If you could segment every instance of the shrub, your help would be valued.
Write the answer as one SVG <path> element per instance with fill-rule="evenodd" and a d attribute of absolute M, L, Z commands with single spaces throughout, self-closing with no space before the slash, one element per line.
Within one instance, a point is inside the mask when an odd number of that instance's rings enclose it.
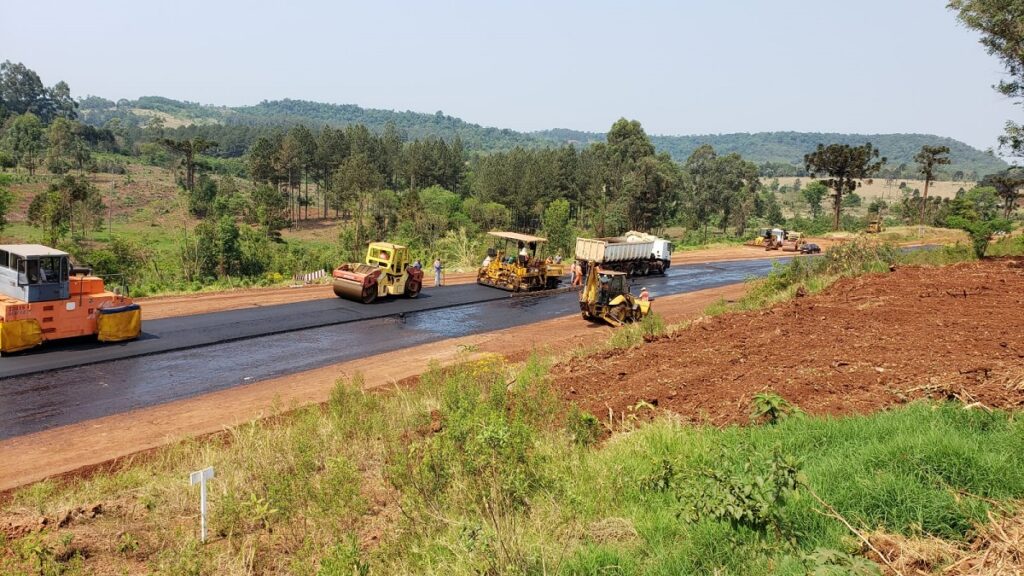
<path fill-rule="evenodd" d="M 580 409 L 579 406 L 574 404 L 567 415 L 566 420 L 566 428 L 575 444 L 583 446 L 589 446 L 595 443 L 600 437 L 602 431 L 600 422 L 595 416 Z"/>
<path fill-rule="evenodd" d="M 755 395 L 752 401 L 752 407 L 750 417 L 752 421 L 756 422 L 764 420 L 770 424 L 774 424 L 790 416 L 802 413 L 798 408 L 777 394 L 770 392 L 762 392 Z"/>
<path fill-rule="evenodd" d="M 696 480 L 686 486 L 679 500 L 685 503 L 680 516 L 694 522 L 706 519 L 729 522 L 735 528 L 744 527 L 761 533 L 771 526 L 778 529 L 782 510 L 788 496 L 798 489 L 798 474 L 800 465 L 797 460 L 784 454 L 777 448 L 769 455 L 764 455 L 749 448 L 723 448 L 714 458 L 715 466 L 699 471 Z"/>

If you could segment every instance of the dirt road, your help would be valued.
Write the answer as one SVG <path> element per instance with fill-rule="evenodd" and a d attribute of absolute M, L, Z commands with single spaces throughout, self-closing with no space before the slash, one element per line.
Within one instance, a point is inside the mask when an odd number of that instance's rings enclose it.
<path fill-rule="evenodd" d="M 978 407 L 1024 408 L 1024 268 L 1019 261 L 986 261 L 939 268 L 904 267 L 892 273 L 842 280 L 820 294 L 778 305 L 770 310 L 722 316 L 703 321 L 693 329 L 626 352 L 614 351 L 571 361 L 556 368 L 556 383 L 562 397 L 605 419 L 611 410 L 614 418 L 647 417 L 665 409 L 689 420 L 718 425 L 747 422 L 753 395 L 769 389 L 809 413 L 836 415 L 870 412 L 918 398 L 955 398 Z"/>
<path fill-rule="evenodd" d="M 325 401 L 337 379 L 362 373 L 368 388 L 384 388 L 421 373 L 432 360 L 444 365 L 493 353 L 521 357 L 536 348 L 556 352 L 603 341 L 611 334 L 611 329 L 584 322 L 574 315 L 514 328 L 436 342 L 246 385 L 153 407 L 96 419 L 19 437 L 0 442 L 0 492 L 48 477 L 94 467 L 187 437 L 216 432 L 256 418 L 269 416 L 277 409 Z M 742 295 L 745 286 L 739 284 L 660 298 L 655 301 L 656 311 L 671 323 L 698 316 L 706 306 L 722 298 L 734 299 Z"/>

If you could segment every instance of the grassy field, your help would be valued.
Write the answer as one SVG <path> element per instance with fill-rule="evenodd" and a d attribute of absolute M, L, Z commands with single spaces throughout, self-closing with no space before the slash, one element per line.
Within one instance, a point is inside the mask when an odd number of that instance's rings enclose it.
<path fill-rule="evenodd" d="M 913 179 L 897 179 L 890 184 L 883 178 L 875 178 L 861 181 L 861 185 L 856 192 L 868 201 L 879 197 L 888 201 L 898 200 L 902 197 L 899 187 L 901 183 L 905 183 L 910 190 L 917 189 L 924 193 L 924 181 Z M 976 184 L 973 182 L 937 181 L 931 183 L 929 187 L 929 197 L 953 198 L 960 187 L 968 191 Z M 804 185 L 815 180 L 808 177 L 779 177 L 778 180 L 781 186 L 792 186 L 795 180 L 799 180 Z M 774 179 L 770 178 L 762 178 L 762 184 L 768 184 Z"/>
<path fill-rule="evenodd" d="M 105 246 L 114 238 L 129 239 L 146 260 L 131 288 L 135 296 L 225 289 L 235 287 L 284 285 L 290 282 L 293 274 L 329 269 L 341 261 L 338 239 L 340 229 L 338 220 L 304 220 L 281 232 L 285 243 L 274 247 L 272 269 L 264 276 L 247 278 L 235 277 L 189 282 L 182 279 L 181 246 L 199 221 L 190 215 L 172 170 L 140 163 L 139 159 L 102 155 L 126 163 L 126 174 L 90 174 L 89 179 L 100 191 L 107 209 L 95 226 L 78 235 L 75 243 L 66 240 L 60 247 L 79 256 L 89 250 Z M 34 195 L 46 189 L 56 176 L 41 174 L 31 178 L 22 172 L 11 187 L 16 199 L 7 225 L 0 237 L 0 241 L 8 243 L 46 243 L 45 234 L 27 223 L 28 205 Z M 242 190 L 250 185 L 244 180 L 234 179 Z"/>

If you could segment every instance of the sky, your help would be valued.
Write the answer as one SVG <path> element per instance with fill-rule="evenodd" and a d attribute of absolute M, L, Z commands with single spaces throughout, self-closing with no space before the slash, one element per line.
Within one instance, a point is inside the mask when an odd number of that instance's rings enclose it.
<path fill-rule="evenodd" d="M 211 0 L 69 2 L 2 0 L 0 7 L 0 60 L 20 61 L 38 72 L 47 85 L 67 80 L 74 96 L 96 95 L 114 99 L 156 95 L 208 104 L 235 106 L 287 98 L 431 113 L 438 111 L 483 125 L 529 131 L 554 127 L 605 132 L 619 116 L 641 121 L 648 133 L 671 135 L 794 130 L 799 131 L 869 133 L 914 132 L 950 136 L 982 149 L 993 147 L 1007 119 L 1020 119 L 1021 110 L 990 87 L 1003 77 L 1003 67 L 978 44 L 978 33 L 961 27 L 943 0 L 823 0 L 539 1 L 336 1 L 242 2 Z"/>

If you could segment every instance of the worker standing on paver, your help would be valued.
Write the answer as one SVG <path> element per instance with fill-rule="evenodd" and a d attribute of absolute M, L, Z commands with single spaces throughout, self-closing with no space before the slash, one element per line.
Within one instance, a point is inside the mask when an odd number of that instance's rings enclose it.
<path fill-rule="evenodd" d="M 434 275 L 434 287 L 441 286 L 442 280 L 442 274 L 443 266 L 442 262 L 438 256 L 433 263 Z"/>
<path fill-rule="evenodd" d="M 640 293 L 639 292 L 639 297 L 641 301 L 649 301 L 650 297 L 648 290 L 646 287 L 642 287 Z"/>

